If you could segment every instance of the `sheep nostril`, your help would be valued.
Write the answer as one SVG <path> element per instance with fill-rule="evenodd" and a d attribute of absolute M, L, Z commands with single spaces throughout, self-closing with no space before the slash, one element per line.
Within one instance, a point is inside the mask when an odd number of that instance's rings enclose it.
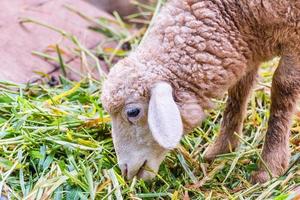
<path fill-rule="evenodd" d="M 126 163 L 125 165 L 125 169 L 124 176 L 127 177 L 128 177 L 128 168 Z"/>
<path fill-rule="evenodd" d="M 141 168 L 144 168 L 146 166 L 147 162 L 147 160 L 145 160 Z"/>

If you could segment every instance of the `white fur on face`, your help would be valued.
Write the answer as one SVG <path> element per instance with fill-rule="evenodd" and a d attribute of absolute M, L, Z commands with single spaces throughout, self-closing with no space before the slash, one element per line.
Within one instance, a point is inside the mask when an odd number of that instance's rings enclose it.
<path fill-rule="evenodd" d="M 112 117 L 112 135 L 115 149 L 117 154 L 118 162 L 124 177 L 125 175 L 127 179 L 132 179 L 136 174 L 140 178 L 147 180 L 154 178 L 157 172 L 162 161 L 163 161 L 168 150 L 161 147 L 153 138 L 150 130 L 148 126 L 147 120 L 141 119 L 137 124 L 133 124 L 125 120 L 120 113 Z"/>
<path fill-rule="evenodd" d="M 172 88 L 167 82 L 160 82 L 155 84 L 151 90 L 151 95 L 149 103 L 141 101 L 133 103 L 130 100 L 119 113 L 112 115 L 113 125 L 113 139 L 118 158 L 118 162 L 123 174 L 129 179 L 136 175 L 140 178 L 147 179 L 153 178 L 158 170 L 160 164 L 163 160 L 167 151 L 176 147 L 180 141 L 183 134 L 183 125 L 179 109 L 173 98 L 172 92 Z M 134 111 L 133 115 L 129 112 Z M 150 171 L 146 171 L 148 167 Z"/>

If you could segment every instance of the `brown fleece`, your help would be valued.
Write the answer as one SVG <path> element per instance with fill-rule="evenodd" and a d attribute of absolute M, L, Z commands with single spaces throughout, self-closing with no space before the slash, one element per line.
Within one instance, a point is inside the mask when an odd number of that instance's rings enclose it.
<path fill-rule="evenodd" d="M 243 116 L 246 110 L 247 100 L 256 75 L 258 65 L 276 56 L 282 56 L 281 63 L 274 76 L 272 88 L 272 104 L 269 126 L 263 151 L 263 158 L 274 176 L 280 176 L 288 166 L 288 136 L 290 119 L 299 93 L 300 68 L 298 59 L 300 50 L 298 43 L 300 39 L 300 1 L 292 0 L 237 0 L 170 0 L 160 12 L 145 39 L 131 55 L 120 62 L 113 68 L 104 84 L 102 98 L 103 104 L 107 111 L 111 113 L 118 112 L 124 105 L 130 101 L 138 100 L 149 101 L 150 90 L 157 81 L 165 81 L 171 84 L 174 90 L 174 97 L 180 109 L 186 131 L 197 126 L 203 117 L 203 111 L 212 107 L 211 99 L 220 97 L 229 90 L 229 97 L 220 135 L 215 144 L 211 145 L 206 155 L 208 159 L 212 159 L 218 154 L 227 152 L 238 145 L 238 139 L 232 134 L 236 132 L 240 133 L 242 128 Z M 262 165 L 260 170 L 253 177 L 254 182 L 265 182 L 269 177 Z M 196 110 L 191 116 L 187 114 L 191 110 Z"/>

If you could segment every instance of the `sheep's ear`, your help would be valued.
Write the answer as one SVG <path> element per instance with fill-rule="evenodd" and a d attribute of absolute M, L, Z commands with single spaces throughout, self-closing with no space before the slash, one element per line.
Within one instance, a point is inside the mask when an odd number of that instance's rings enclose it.
<path fill-rule="evenodd" d="M 151 94 L 148 112 L 148 123 L 151 131 L 155 140 L 163 147 L 167 149 L 172 149 L 176 147 L 180 140 L 183 134 L 183 128 L 182 121 L 178 107 L 175 102 L 173 98 L 172 92 L 172 88 L 169 84 L 164 82 L 157 83 L 152 89 Z"/>

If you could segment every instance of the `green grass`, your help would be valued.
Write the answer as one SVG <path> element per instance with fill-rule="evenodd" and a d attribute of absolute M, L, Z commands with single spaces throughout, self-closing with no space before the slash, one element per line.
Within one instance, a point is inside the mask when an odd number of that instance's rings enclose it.
<path fill-rule="evenodd" d="M 264 137 L 266 131 L 270 102 L 270 86 L 272 74 L 277 64 L 278 58 L 263 65 L 260 72 L 261 78 L 249 103 L 247 115 L 244 126 L 244 136 L 238 151 L 221 156 L 210 165 L 203 162 L 203 153 L 219 132 L 222 113 L 225 105 L 225 99 L 216 102 L 216 108 L 211 111 L 209 116 L 198 129 L 182 139 L 180 147 L 169 153 L 162 165 L 156 179 L 147 183 L 142 180 L 135 179 L 131 181 L 124 180 L 118 167 L 110 133 L 110 119 L 101 106 L 101 82 L 89 77 L 83 78 L 81 82 L 72 82 L 60 76 L 61 85 L 50 87 L 46 84 L 18 84 L 7 82 L 0 82 L 0 194 L 11 199 L 149 199 L 260 199 L 292 199 L 296 194 L 296 190 L 300 185 L 300 166 L 299 162 L 300 152 L 300 123 L 299 118 L 295 118 L 291 133 L 290 144 L 292 155 L 289 169 L 284 176 L 270 181 L 264 184 L 252 185 L 249 181 L 250 175 L 257 167 Z M 93 21 L 94 29 L 108 36 L 107 42 L 116 41 L 121 48 L 126 42 L 135 46 L 141 38 L 141 34 L 145 32 L 144 27 L 133 33 L 127 30 L 128 26 L 115 13 L 115 22 L 105 19 L 97 20 L 86 18 Z M 75 37 L 53 27 L 48 27 L 52 30 L 57 31 L 74 42 L 74 54 L 91 58 L 87 66 L 96 67 L 101 76 L 100 64 L 92 60 L 99 56 L 110 66 L 119 58 L 127 54 L 126 50 L 118 48 L 108 50 L 104 48 L 105 41 L 94 50 L 85 49 Z M 63 55 L 57 46 L 58 57 L 54 58 L 40 52 L 35 52 L 36 55 L 55 61 L 67 70 L 71 68 L 63 63 Z M 135 21 L 148 20 L 138 15 L 129 17 Z M 146 7 L 145 13 L 152 12 L 156 9 Z M 34 23 L 38 21 L 27 19 L 27 22 Z M 118 31 L 112 28 L 112 23 L 116 26 Z M 45 82 L 50 77 L 45 76 Z M 36 23 L 43 26 L 46 24 Z"/>

